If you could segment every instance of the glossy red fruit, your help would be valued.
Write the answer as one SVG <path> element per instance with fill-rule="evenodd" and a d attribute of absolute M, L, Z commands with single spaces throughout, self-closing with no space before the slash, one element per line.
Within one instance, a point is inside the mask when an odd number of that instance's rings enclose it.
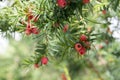
<path fill-rule="evenodd" d="M 39 64 L 37 63 L 35 64 L 34 65 L 35 68 L 39 68 Z"/>
<path fill-rule="evenodd" d="M 67 32 L 69 27 L 68 25 L 65 25 L 63 29 L 63 32 Z"/>
<path fill-rule="evenodd" d="M 67 3 L 66 0 L 57 0 L 57 2 L 58 6 L 62 8 L 66 7 Z"/>
<path fill-rule="evenodd" d="M 45 65 L 48 63 L 48 58 L 46 57 L 42 57 L 41 59 L 41 63 Z"/>
<path fill-rule="evenodd" d="M 35 28 L 31 28 L 31 32 L 34 34 L 39 34 L 39 32 L 38 28 L 34 27 Z"/>
<path fill-rule="evenodd" d="M 80 37 L 80 41 L 86 41 L 87 40 L 87 36 L 84 34 L 83 33 Z"/>
<path fill-rule="evenodd" d="M 79 51 L 81 50 L 82 46 L 80 43 L 76 43 L 75 46 L 76 51 L 80 52 Z"/>
<path fill-rule="evenodd" d="M 26 28 L 25 33 L 26 35 L 30 35 L 32 32 L 31 33 L 31 28 Z"/>
<path fill-rule="evenodd" d="M 90 0 L 83 0 L 83 3 L 86 4 L 90 2 Z"/>
<path fill-rule="evenodd" d="M 106 10 L 102 10 L 102 14 L 106 15 L 105 14 L 107 13 Z"/>
<path fill-rule="evenodd" d="M 79 54 L 82 55 L 84 55 L 86 53 L 86 49 L 87 48 L 83 47 L 79 50 Z"/>

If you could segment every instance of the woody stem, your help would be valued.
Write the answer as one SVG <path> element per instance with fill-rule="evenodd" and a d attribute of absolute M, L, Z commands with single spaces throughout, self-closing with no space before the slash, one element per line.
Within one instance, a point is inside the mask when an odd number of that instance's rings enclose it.
<path fill-rule="evenodd" d="M 104 80 L 99 73 L 99 72 L 95 67 L 91 60 L 89 59 L 87 59 L 89 65 L 95 73 L 96 73 L 100 80 Z"/>

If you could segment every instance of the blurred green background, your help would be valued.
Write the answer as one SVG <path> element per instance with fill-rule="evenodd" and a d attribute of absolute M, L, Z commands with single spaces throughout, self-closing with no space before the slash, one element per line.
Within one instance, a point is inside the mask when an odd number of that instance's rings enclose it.
<path fill-rule="evenodd" d="M 71 76 L 71 79 L 74 80 L 120 80 L 120 75 L 119 77 L 120 71 L 120 60 L 119 56 L 120 52 L 120 46 L 118 41 L 115 41 L 108 45 L 105 45 L 102 49 L 98 49 L 97 54 L 93 51 L 89 52 L 93 55 L 89 55 L 86 57 L 89 57 L 90 61 L 86 59 L 73 61 L 72 60 L 68 61 L 61 62 L 61 64 L 54 64 L 54 65 L 49 63 L 48 65 L 44 66 L 40 66 L 40 68 L 36 69 L 34 67 L 34 65 L 33 65 L 29 67 L 25 68 L 22 66 L 22 62 L 25 58 L 29 57 L 32 53 L 34 48 L 34 45 L 31 38 L 27 37 L 28 38 L 23 38 L 19 40 L 15 40 L 14 38 L 10 38 L 8 42 L 8 45 L 5 51 L 3 51 L 5 52 L 0 54 L 0 80 L 65 80 L 63 79 L 62 78 L 62 74 L 65 74 L 66 78 L 67 76 Z M 3 48 L 0 48 L 0 52 L 2 49 Z M 2 44 L 1 46 L 3 46 Z M 65 67 L 66 66 L 68 67 Z M 70 73 L 67 73 L 68 72 Z"/>

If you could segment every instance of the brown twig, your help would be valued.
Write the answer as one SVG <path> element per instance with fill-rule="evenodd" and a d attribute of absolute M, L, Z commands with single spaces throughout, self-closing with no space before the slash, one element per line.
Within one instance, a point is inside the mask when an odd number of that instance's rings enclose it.
<path fill-rule="evenodd" d="M 100 80 L 104 80 L 101 76 L 98 71 L 95 67 L 91 60 L 89 59 L 87 59 L 89 65 L 92 69 L 97 75 L 100 79 Z"/>

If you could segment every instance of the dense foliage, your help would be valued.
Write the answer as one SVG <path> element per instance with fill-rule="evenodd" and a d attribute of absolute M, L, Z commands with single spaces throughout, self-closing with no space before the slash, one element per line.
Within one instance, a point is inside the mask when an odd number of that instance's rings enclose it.
<path fill-rule="evenodd" d="M 104 80 L 105 76 L 101 74 L 102 72 L 108 74 L 105 72 L 99 67 L 101 67 L 102 64 L 104 68 L 107 68 L 108 72 L 112 72 L 112 70 L 109 64 L 109 58 L 111 62 L 111 56 L 116 55 L 118 58 L 120 54 L 119 52 L 119 48 L 120 47 L 116 48 L 117 43 L 115 38 L 111 35 L 115 32 L 111 30 L 109 26 L 111 24 L 108 18 L 111 18 L 117 16 L 119 20 L 120 14 L 120 9 L 119 0 L 65 0 L 15 0 L 13 4 L 11 6 L 7 7 L 1 9 L 0 16 L 0 29 L 1 33 L 5 33 L 6 35 L 4 36 L 10 36 L 11 33 L 18 32 L 33 40 L 32 47 L 33 51 L 32 52 L 33 54 L 22 62 L 22 66 L 27 67 L 33 66 L 33 64 L 35 68 L 38 68 L 47 65 L 56 64 L 54 65 L 60 66 L 65 63 L 64 67 L 69 69 L 66 72 L 66 73 L 68 80 L 70 80 L 70 75 L 72 80 L 79 80 L 76 73 L 80 71 L 81 69 L 86 74 L 90 75 L 90 72 L 86 72 L 86 69 L 90 68 L 94 72 L 95 72 L 97 77 L 101 80 Z M 99 72 L 96 67 L 100 68 Z M 114 56 L 116 58 L 112 60 L 114 60 L 118 59 Z M 84 78 L 82 79 L 86 80 L 88 79 Z M 117 79 L 112 79 L 115 80 L 119 80 Z M 80 74 L 81 76 L 84 74 Z M 118 27 L 115 28 L 118 29 Z M 65 80 L 67 79 L 62 79 Z"/>

